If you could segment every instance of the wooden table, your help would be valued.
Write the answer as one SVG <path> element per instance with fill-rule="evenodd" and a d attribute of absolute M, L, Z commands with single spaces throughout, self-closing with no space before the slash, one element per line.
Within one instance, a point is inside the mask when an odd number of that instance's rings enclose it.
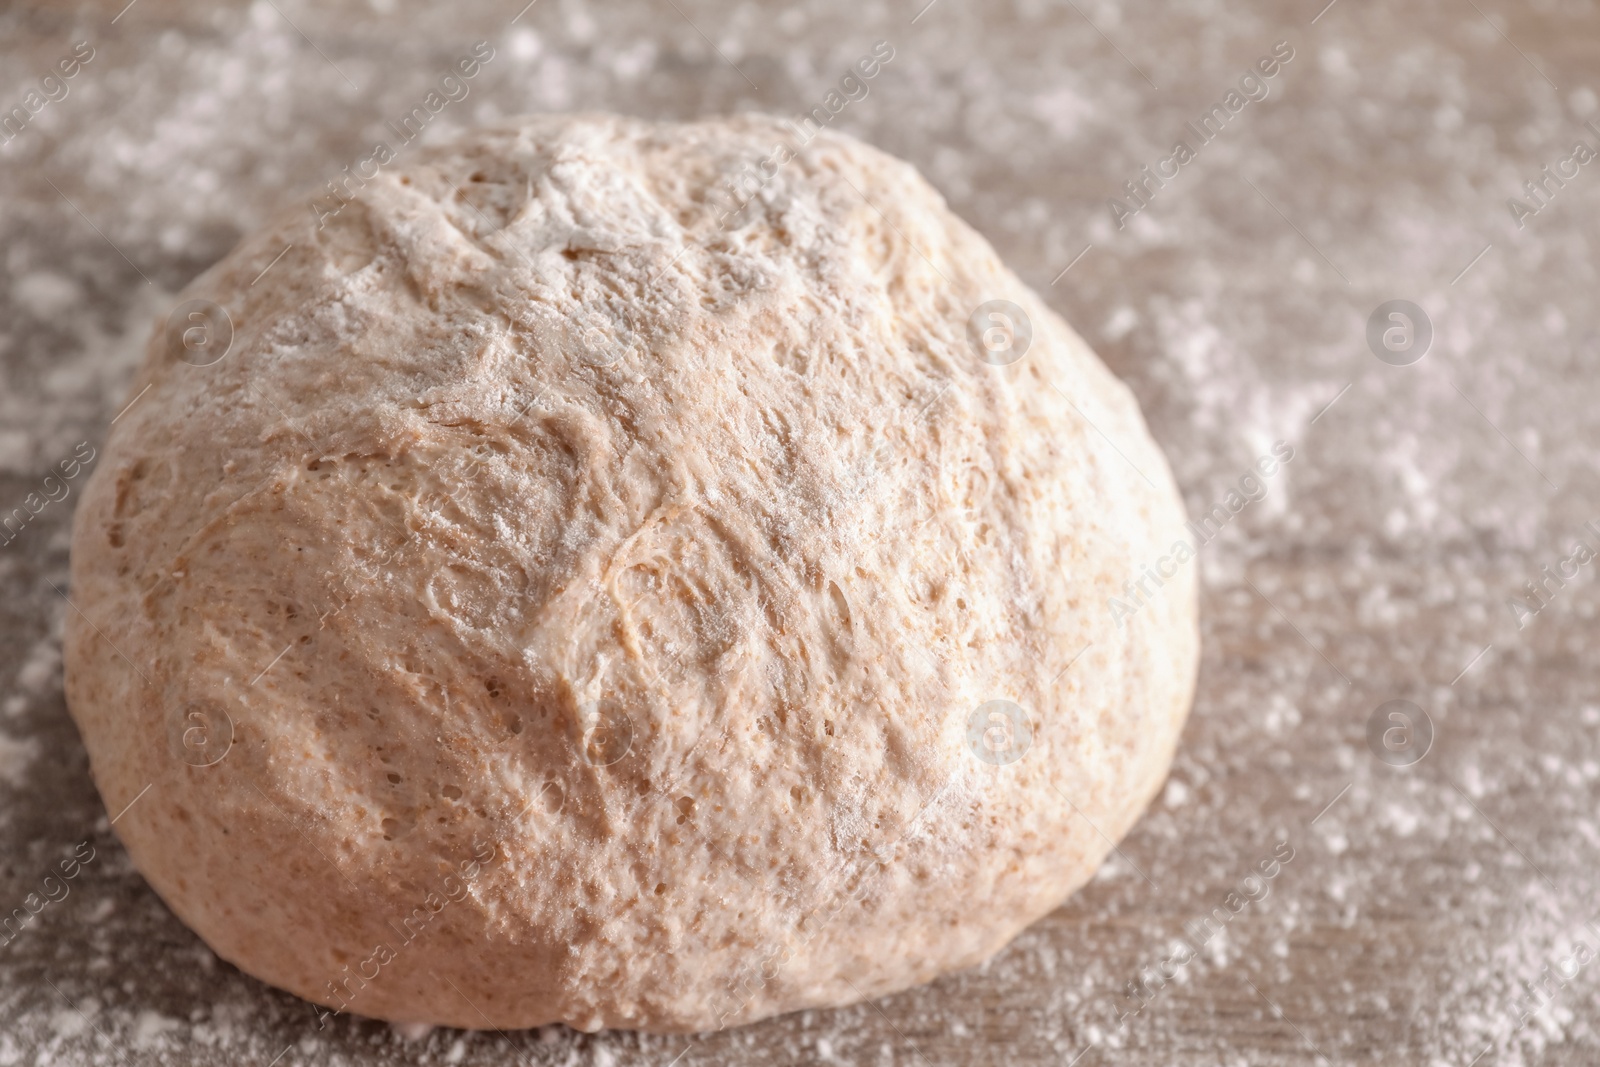
<path fill-rule="evenodd" d="M 0 109 L 15 106 L 81 40 L 94 56 L 0 148 L 0 514 L 21 503 L 60 460 L 104 440 L 148 328 L 182 287 L 285 196 L 310 196 L 467 45 L 490 39 L 498 57 L 440 129 L 532 109 L 598 108 L 675 118 L 753 107 L 798 114 L 879 39 L 896 55 L 841 126 L 914 162 L 1134 387 L 1195 511 L 1210 508 L 1278 440 L 1296 456 L 1203 555 L 1205 650 L 1198 701 L 1169 788 L 1096 881 L 985 967 L 881 1002 L 687 1039 L 569 1033 L 403 1035 L 383 1024 L 342 1022 L 319 1031 L 309 1008 L 222 965 L 151 894 L 116 843 L 61 697 L 59 651 L 73 494 L 39 511 L 0 555 L 0 909 L 18 906 L 75 846 L 94 850 L 69 893 L 0 948 L 0 1063 L 239 1063 L 834 1064 L 1592 1064 L 1600 1061 L 1600 969 L 1564 964 L 1593 916 L 1600 686 L 1593 675 L 1597 563 L 1587 563 L 1534 614 L 1507 605 L 1600 519 L 1600 313 L 1595 300 L 1600 164 L 1567 164 L 1576 141 L 1600 151 L 1600 10 L 1482 0 L 1202 3 L 915 0 L 778 8 L 705 2 L 415 4 L 260 0 L 250 4 L 108 3 L 10 6 L 0 17 Z M 1125 990 L 1282 843 L 1294 856 L 1192 961 L 1129 999 Z M 1368 721 L 1382 704 L 1403 698 L 1425 712 L 1434 736 L 1422 761 L 1392 767 L 1368 745 Z M 1374 354 L 1367 320 L 1395 299 L 1419 305 L 1433 329 L 1427 353 Z M 1204 143 L 1190 129 L 1281 41 L 1293 56 Z M 1169 174 L 1134 201 L 1124 189 L 1147 164 Z M 1189 138 L 1193 160 L 1163 164 Z"/>

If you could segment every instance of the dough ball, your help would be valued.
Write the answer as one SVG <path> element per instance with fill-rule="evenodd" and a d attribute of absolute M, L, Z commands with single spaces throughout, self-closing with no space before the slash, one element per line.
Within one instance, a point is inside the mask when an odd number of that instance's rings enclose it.
<path fill-rule="evenodd" d="M 1194 564 L 1143 580 L 1181 535 L 1184 515 L 1169 472 L 1128 390 L 909 166 L 848 138 L 755 116 L 675 125 L 595 115 L 523 119 L 359 170 L 343 197 L 296 204 L 195 281 L 153 339 L 76 516 L 66 651 L 68 697 L 109 810 L 135 802 L 115 827 L 155 891 L 221 956 L 254 976 L 336 1010 L 397 1021 L 508 1029 L 544 1024 L 692 1032 L 883 995 L 983 961 L 1086 881 L 1161 785 L 1190 701 L 1197 656 Z"/>

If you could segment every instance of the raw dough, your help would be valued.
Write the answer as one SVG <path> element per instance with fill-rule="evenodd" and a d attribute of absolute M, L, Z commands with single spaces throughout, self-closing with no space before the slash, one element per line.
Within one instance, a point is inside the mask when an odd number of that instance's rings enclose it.
<path fill-rule="evenodd" d="M 1194 565 L 1187 564 L 1119 627 L 1107 604 L 1181 533 L 1183 507 L 1129 392 L 908 165 L 828 131 L 776 167 L 742 210 L 727 183 L 795 141 L 790 127 L 760 116 L 675 125 L 596 115 L 524 119 L 400 159 L 363 182 L 336 213 L 297 204 L 192 283 L 180 314 L 160 325 L 75 520 L 66 654 L 68 696 L 109 809 L 122 840 L 159 895 L 219 954 L 254 976 L 333 1008 L 384 1019 L 506 1029 L 560 1021 L 584 1029 L 703 1030 L 887 993 L 981 961 L 1083 884 L 1161 784 L 1190 701 L 1197 654 Z M 1023 309 L 1010 345 L 981 306 L 998 299 Z"/>

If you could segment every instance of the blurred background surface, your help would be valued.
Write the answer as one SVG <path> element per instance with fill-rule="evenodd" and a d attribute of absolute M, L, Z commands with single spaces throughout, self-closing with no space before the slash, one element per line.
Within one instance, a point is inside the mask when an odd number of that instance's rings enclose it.
<path fill-rule="evenodd" d="M 915 164 L 1136 391 L 1194 512 L 1209 511 L 1278 440 L 1295 455 L 1202 555 L 1204 652 L 1197 703 L 1167 790 L 1093 883 L 984 967 L 878 1002 L 685 1039 L 566 1031 L 413 1033 L 345 1018 L 320 1029 L 309 1007 L 222 964 L 161 905 L 117 846 L 62 699 L 60 649 L 75 480 L 0 549 L 0 913 L 19 907 L 64 858 L 93 851 L 69 891 L 0 948 L 0 1064 L 1055 1064 L 1059 1065 L 1592 1064 L 1600 1060 L 1600 967 L 1594 891 L 1600 850 L 1596 568 L 1573 545 L 1600 546 L 1600 308 L 1595 298 L 1600 198 L 1600 129 L 1600 6 L 1589 0 L 1308 0 L 1013 0 L 830 0 L 789 7 L 682 0 L 457 2 L 8 3 L 0 17 L 0 251 L 0 514 L 21 505 L 61 463 L 101 446 L 149 332 L 182 287 L 279 205 L 306 200 L 366 151 L 477 40 L 496 50 L 470 94 L 430 123 L 427 139 L 523 111 L 606 109 L 667 120 L 754 109 L 790 116 L 811 109 L 878 40 L 895 56 L 836 125 Z M 1294 852 L 1276 879 L 1164 987 L 1127 988 L 1283 842 Z M 1280 67 L 1207 144 L 1186 131 L 1276 49 Z M 1140 201 L 1125 191 L 1182 139 L 1195 155 Z M 1413 732 L 1381 742 L 1397 706 Z M 73 77 L 41 81 L 75 56 Z"/>

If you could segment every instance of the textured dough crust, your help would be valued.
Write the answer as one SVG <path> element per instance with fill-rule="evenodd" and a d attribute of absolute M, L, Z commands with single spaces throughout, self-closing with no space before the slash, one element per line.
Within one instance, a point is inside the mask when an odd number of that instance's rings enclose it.
<path fill-rule="evenodd" d="M 1198 645 L 1192 565 L 1119 629 L 1105 605 L 1176 537 L 1185 517 L 1169 472 L 1128 391 L 907 164 L 825 131 L 724 224 L 723 180 L 790 136 L 761 116 L 676 125 L 591 115 L 533 118 L 482 131 L 384 170 L 323 226 L 297 205 L 199 277 L 184 295 L 225 305 L 236 331 L 226 358 L 203 368 L 178 360 L 159 327 L 132 393 L 150 389 L 116 425 L 76 517 L 66 652 L 68 696 L 109 809 L 152 787 L 116 825 L 136 864 L 163 898 L 219 955 L 265 981 L 357 1015 L 468 1027 L 576 1026 L 695 1031 L 884 994 L 981 961 L 1083 884 L 1161 785 L 1191 699 Z M 968 714 L 991 698 L 1014 701 L 1030 715 L 1033 745 L 1018 762 L 996 767 L 968 751 Z M 973 308 L 998 297 L 1025 308 L 1034 334 L 1025 358 L 1005 367 L 980 361 L 966 333 Z"/>

